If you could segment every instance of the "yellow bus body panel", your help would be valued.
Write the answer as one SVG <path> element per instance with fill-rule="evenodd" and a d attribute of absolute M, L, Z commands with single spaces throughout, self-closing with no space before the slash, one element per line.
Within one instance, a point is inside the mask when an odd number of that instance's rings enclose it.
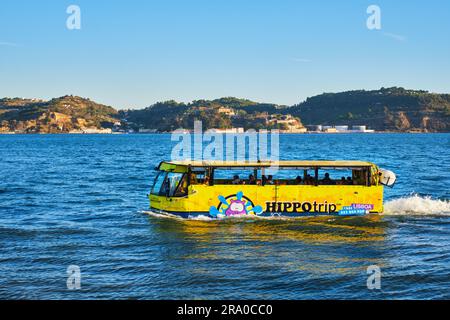
<path fill-rule="evenodd" d="M 153 195 L 149 195 L 151 208 L 168 212 L 177 212 L 181 213 L 198 212 L 208 213 L 212 206 L 217 207 L 220 205 L 219 196 L 227 197 L 242 192 L 244 196 L 256 205 L 261 206 L 266 213 L 267 203 L 310 203 L 333 205 L 335 206 L 335 212 L 343 209 L 343 207 L 350 206 L 354 204 L 363 204 L 372 206 L 369 211 L 373 213 L 383 213 L 383 186 L 323 185 L 316 186 L 302 185 L 267 185 L 263 186 L 253 185 L 216 185 L 212 186 L 204 185 L 190 185 L 188 192 L 188 196 L 182 197 L 169 197 Z M 303 212 L 302 208 L 298 208 L 296 212 Z M 290 213 L 289 209 L 285 212 Z"/>

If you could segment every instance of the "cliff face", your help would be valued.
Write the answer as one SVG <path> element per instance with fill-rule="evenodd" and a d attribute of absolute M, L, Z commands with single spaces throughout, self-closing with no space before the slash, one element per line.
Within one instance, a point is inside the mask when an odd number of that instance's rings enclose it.
<path fill-rule="evenodd" d="M 375 91 L 351 91 L 333 94 L 329 93 L 309 98 L 304 102 L 290 108 L 288 112 L 298 116 L 307 124 L 344 125 L 367 125 L 372 129 L 382 131 L 386 130 L 393 131 L 450 132 L 450 94 L 434 94 L 423 91 L 406 90 L 402 88 L 383 88 Z"/>
<path fill-rule="evenodd" d="M 4 99 L 0 100 L 0 132 L 12 132 L 10 131 L 29 133 L 67 133 L 73 131 L 81 131 L 87 129 L 95 129 L 110 128 L 116 120 L 118 113 L 114 108 L 96 103 L 88 99 L 72 96 L 66 96 L 48 101 L 21 99 Z"/>

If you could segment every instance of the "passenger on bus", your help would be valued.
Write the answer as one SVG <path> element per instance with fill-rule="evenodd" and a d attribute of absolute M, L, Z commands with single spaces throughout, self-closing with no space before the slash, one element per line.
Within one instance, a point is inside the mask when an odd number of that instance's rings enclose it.
<path fill-rule="evenodd" d="M 266 183 L 266 184 L 273 185 L 274 183 L 272 175 L 269 175 L 267 180 Z"/>
<path fill-rule="evenodd" d="M 184 175 L 177 190 L 175 194 L 175 196 L 183 196 L 187 194 L 188 185 L 187 182 L 187 175 Z"/>
<path fill-rule="evenodd" d="M 346 179 L 345 177 L 341 177 L 341 180 L 339 182 L 340 185 L 346 185 L 347 184 Z"/>
<path fill-rule="evenodd" d="M 330 177 L 329 173 L 325 173 L 325 175 L 323 179 L 321 181 L 322 184 L 325 185 L 332 185 L 333 183 L 333 182 L 330 178 Z"/>
<path fill-rule="evenodd" d="M 236 185 L 241 184 L 242 184 L 242 183 L 238 175 L 234 175 L 233 177 L 232 184 Z"/>
<path fill-rule="evenodd" d="M 264 175 L 262 175 L 262 184 L 263 186 L 267 184 L 267 177 Z"/>
<path fill-rule="evenodd" d="M 295 180 L 295 184 L 300 185 L 302 184 L 302 178 L 299 176 L 297 176 Z"/>
<path fill-rule="evenodd" d="M 190 184 L 196 184 L 198 183 L 196 174 L 195 173 L 191 173 L 190 178 Z"/>
<path fill-rule="evenodd" d="M 347 185 L 353 185 L 353 182 L 351 177 L 349 175 L 347 178 Z"/>
<path fill-rule="evenodd" d="M 252 185 L 256 185 L 256 180 L 253 174 L 250 174 L 249 177 L 249 183 L 247 184 Z"/>

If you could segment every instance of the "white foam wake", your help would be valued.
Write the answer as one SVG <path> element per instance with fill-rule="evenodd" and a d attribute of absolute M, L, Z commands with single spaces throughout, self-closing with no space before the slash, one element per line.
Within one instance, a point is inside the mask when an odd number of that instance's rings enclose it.
<path fill-rule="evenodd" d="M 387 215 L 450 215 L 450 201 L 446 200 L 433 199 L 429 196 L 423 197 L 416 195 L 412 195 L 410 196 L 401 198 L 388 201 L 384 204 L 384 214 Z"/>
<path fill-rule="evenodd" d="M 396 199 L 385 202 L 383 214 L 389 216 L 395 215 L 402 216 L 410 215 L 411 216 L 417 215 L 428 216 L 435 216 L 439 215 L 444 216 L 450 216 L 450 200 L 444 200 L 434 199 L 429 196 L 424 197 L 417 195 L 413 195 Z M 288 217 L 265 217 L 250 215 L 252 216 L 242 216 L 220 217 L 218 219 L 203 215 L 195 217 L 190 217 L 187 219 L 172 214 L 152 211 L 143 211 L 143 213 L 159 218 L 165 218 L 181 220 L 195 220 L 207 221 L 230 220 L 257 219 L 278 220 L 293 219 Z"/>
<path fill-rule="evenodd" d="M 265 217 L 253 215 L 228 216 L 220 215 L 218 217 L 214 218 L 210 216 L 203 215 L 195 216 L 191 216 L 188 218 L 183 218 L 179 216 L 173 214 L 160 212 L 148 211 L 140 211 L 143 213 L 158 218 L 163 218 L 183 220 L 183 221 L 188 220 L 207 221 L 230 220 L 243 220 L 266 219 L 290 219 L 286 217 Z"/>

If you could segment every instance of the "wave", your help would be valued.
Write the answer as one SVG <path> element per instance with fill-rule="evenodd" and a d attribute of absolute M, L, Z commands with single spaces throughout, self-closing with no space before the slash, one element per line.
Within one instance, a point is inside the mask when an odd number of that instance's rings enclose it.
<path fill-rule="evenodd" d="M 140 211 L 143 213 L 151 216 L 157 218 L 164 218 L 179 219 L 183 219 L 183 218 L 176 215 L 170 214 L 171 213 L 156 212 L 148 210 L 144 211 Z"/>
<path fill-rule="evenodd" d="M 450 200 L 444 200 L 434 199 L 429 196 L 424 197 L 415 194 L 410 196 L 387 201 L 384 206 L 384 215 L 441 215 L 445 216 L 450 215 Z"/>
<path fill-rule="evenodd" d="M 217 217 L 213 217 L 205 215 L 191 216 L 184 218 L 170 213 L 156 212 L 147 210 L 145 211 L 140 211 L 141 213 L 149 215 L 156 218 L 167 219 L 173 219 L 183 221 L 191 221 L 189 220 L 198 221 L 211 221 L 215 222 L 220 221 L 263 221 L 268 220 L 281 221 L 288 220 L 311 219 L 317 218 L 322 219 L 333 219 L 337 216 L 329 216 L 325 215 L 321 216 L 294 217 L 280 216 L 270 216 L 248 215 L 242 215 L 226 216 L 220 215 Z"/>
<path fill-rule="evenodd" d="M 142 211 L 142 213 L 158 218 L 162 218 L 175 219 L 184 221 L 188 220 L 205 221 L 210 221 L 233 220 L 245 220 L 264 219 L 268 220 L 274 219 L 272 220 L 289 219 L 293 219 L 288 217 L 266 217 L 253 215 L 219 216 L 215 218 L 205 215 L 191 216 L 188 218 L 183 218 L 179 216 L 168 213 L 149 211 Z"/>

